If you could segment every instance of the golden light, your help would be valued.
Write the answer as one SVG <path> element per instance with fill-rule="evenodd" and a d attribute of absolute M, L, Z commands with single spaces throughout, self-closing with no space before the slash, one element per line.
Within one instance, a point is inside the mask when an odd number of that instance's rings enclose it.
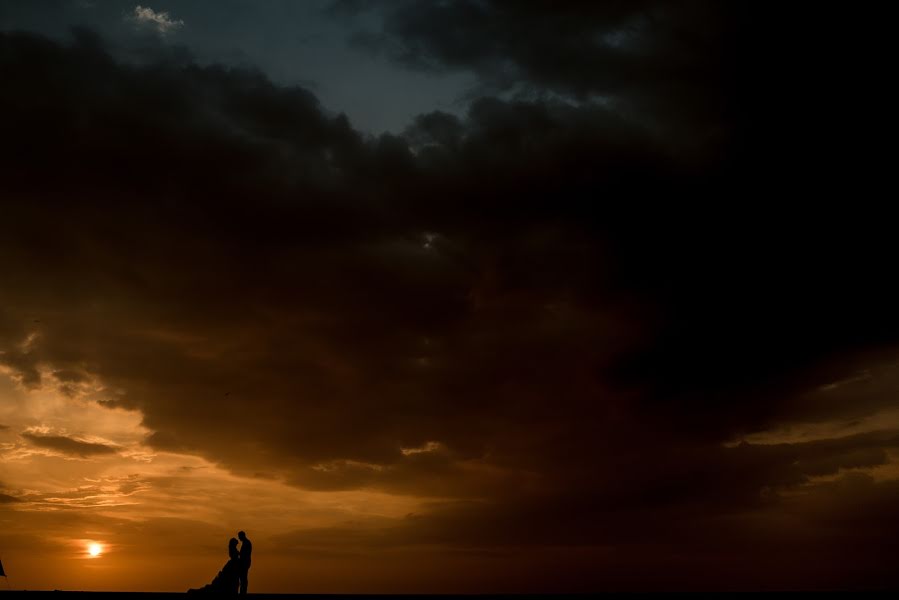
<path fill-rule="evenodd" d="M 103 548 L 100 544 L 96 543 L 92 543 L 88 545 L 88 553 L 91 557 L 95 557 L 99 556 L 102 552 Z"/>

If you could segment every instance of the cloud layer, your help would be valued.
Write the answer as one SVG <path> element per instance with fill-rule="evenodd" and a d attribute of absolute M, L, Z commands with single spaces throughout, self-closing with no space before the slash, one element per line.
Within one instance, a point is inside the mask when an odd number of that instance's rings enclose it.
<path fill-rule="evenodd" d="M 41 448 L 50 449 L 68 455 L 85 458 L 97 455 L 112 454 L 116 452 L 115 447 L 107 444 L 92 442 L 88 442 L 61 435 L 43 435 L 27 432 L 23 432 L 21 436 L 35 446 Z"/>

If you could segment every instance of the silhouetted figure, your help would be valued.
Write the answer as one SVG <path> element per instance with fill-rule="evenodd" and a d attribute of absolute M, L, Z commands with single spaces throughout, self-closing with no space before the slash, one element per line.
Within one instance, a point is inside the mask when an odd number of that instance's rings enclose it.
<path fill-rule="evenodd" d="M 238 537 L 241 542 L 241 546 L 239 556 L 239 563 L 240 567 L 239 576 L 239 593 L 243 595 L 247 593 L 248 585 L 248 571 L 251 565 L 252 543 L 246 536 L 245 531 L 238 531 Z"/>
<path fill-rule="evenodd" d="M 216 576 L 211 583 L 202 588 L 196 589 L 192 588 L 187 592 L 205 592 L 225 594 L 233 594 L 237 593 L 240 577 L 242 570 L 240 554 L 237 547 L 238 540 L 234 538 L 230 538 L 228 547 L 229 559 L 223 568 Z"/>

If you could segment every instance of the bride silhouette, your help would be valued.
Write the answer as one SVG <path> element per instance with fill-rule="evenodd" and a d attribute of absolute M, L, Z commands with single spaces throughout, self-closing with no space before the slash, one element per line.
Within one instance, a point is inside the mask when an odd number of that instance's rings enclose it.
<path fill-rule="evenodd" d="M 191 588 L 188 592 L 207 592 L 216 593 L 237 594 L 239 582 L 240 566 L 239 553 L 237 548 L 238 540 L 235 538 L 230 538 L 228 548 L 229 560 L 211 582 L 203 587 L 198 589 Z"/>

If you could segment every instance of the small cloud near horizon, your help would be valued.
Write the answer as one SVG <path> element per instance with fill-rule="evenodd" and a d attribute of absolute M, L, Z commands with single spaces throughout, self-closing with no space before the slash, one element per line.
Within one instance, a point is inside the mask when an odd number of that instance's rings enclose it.
<path fill-rule="evenodd" d="M 47 449 L 71 456 L 76 456 L 82 458 L 86 458 L 91 456 L 111 454 L 116 453 L 116 448 L 110 445 L 99 443 L 84 441 L 61 435 L 42 435 L 29 432 L 24 432 L 20 435 L 32 444 L 38 447 Z"/>

